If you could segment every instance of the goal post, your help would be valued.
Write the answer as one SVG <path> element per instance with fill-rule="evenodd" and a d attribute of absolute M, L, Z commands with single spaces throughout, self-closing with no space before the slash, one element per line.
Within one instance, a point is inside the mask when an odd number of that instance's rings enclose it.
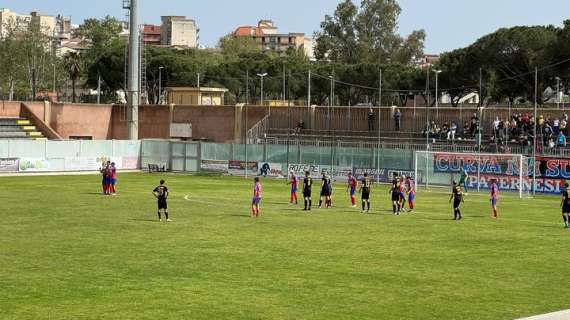
<path fill-rule="evenodd" d="M 529 197 L 533 186 L 532 172 L 531 168 L 532 164 L 531 158 L 518 154 L 496 154 L 474 153 L 459 153 L 424 151 L 416 151 L 415 156 L 414 167 L 416 188 L 423 186 L 428 189 L 432 186 L 449 186 L 453 180 L 460 182 L 463 169 L 468 174 L 462 186 L 466 189 L 479 191 L 489 189 L 492 180 L 496 180 L 500 190 L 517 192 L 520 198 Z"/>

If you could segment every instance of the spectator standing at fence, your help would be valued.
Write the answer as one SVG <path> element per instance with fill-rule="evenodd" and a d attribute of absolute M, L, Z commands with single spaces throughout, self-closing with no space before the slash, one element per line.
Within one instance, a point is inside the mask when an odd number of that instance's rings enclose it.
<path fill-rule="evenodd" d="M 479 121 L 479 119 L 476 113 L 473 113 L 473 115 L 471 119 L 470 128 L 470 135 L 471 137 L 475 137 L 475 135 L 477 132 Z"/>
<path fill-rule="evenodd" d="M 367 116 L 368 122 L 368 130 L 369 132 L 373 132 L 375 129 L 375 124 L 376 116 L 373 109 L 371 108 L 370 108 Z"/>
<path fill-rule="evenodd" d="M 396 109 L 395 113 L 394 114 L 395 129 L 396 131 L 400 131 L 401 127 L 401 120 L 402 114 L 400 110 L 401 109 Z"/>
<path fill-rule="evenodd" d="M 451 124 L 449 132 L 447 134 L 447 140 L 451 140 L 453 143 L 455 140 L 457 130 L 457 126 L 456 122 L 453 121 Z"/>
<path fill-rule="evenodd" d="M 497 116 L 494 121 L 493 124 L 493 133 L 495 137 L 498 137 L 499 135 L 499 127 L 501 123 L 501 122 L 498 116 Z"/>
<path fill-rule="evenodd" d="M 567 144 L 567 142 L 566 135 L 561 131 L 558 136 L 557 141 L 557 146 L 563 148 L 565 148 Z"/>

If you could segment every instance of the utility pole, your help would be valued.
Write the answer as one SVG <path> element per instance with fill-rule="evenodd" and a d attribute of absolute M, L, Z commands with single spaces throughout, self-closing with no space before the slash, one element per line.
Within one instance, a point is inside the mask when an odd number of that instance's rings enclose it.
<path fill-rule="evenodd" d="M 381 116 L 382 96 L 383 78 L 382 69 L 380 69 L 379 72 L 379 89 L 378 112 L 378 118 L 377 141 L 377 183 L 380 183 L 380 175 L 381 159 L 380 161 L 381 155 Z"/>
<path fill-rule="evenodd" d="M 538 116 L 537 112 L 538 104 L 538 68 L 535 68 L 535 77 L 534 108 L 534 125 L 533 132 L 534 136 L 533 143 L 533 160 L 532 162 L 533 166 L 532 170 L 533 174 L 532 190 L 534 196 L 536 193 L 537 182 L 536 179 L 536 168 L 537 146 L 538 141 L 537 132 L 537 126 Z"/>
<path fill-rule="evenodd" d="M 482 68 L 479 68 L 479 103 L 479 107 L 482 107 L 483 105 L 483 90 L 482 73 Z"/>
<path fill-rule="evenodd" d="M 197 81 L 198 97 L 198 105 L 202 105 L 202 98 L 200 90 L 200 73 L 197 73 Z"/>
<path fill-rule="evenodd" d="M 308 74 L 308 87 L 307 102 L 307 106 L 310 107 L 311 105 L 311 69 L 309 69 Z"/>
<path fill-rule="evenodd" d="M 162 69 L 164 69 L 164 67 L 160 66 L 159 69 L 158 90 L 158 103 L 159 105 L 162 104 Z"/>
<path fill-rule="evenodd" d="M 101 75 L 99 74 L 98 73 L 97 90 L 97 104 L 100 104 L 101 88 Z"/>
<path fill-rule="evenodd" d="M 246 105 L 249 104 L 249 70 L 246 70 L 246 101 Z"/>
<path fill-rule="evenodd" d="M 129 38 L 129 54 L 128 77 L 128 93 L 130 97 L 128 100 L 130 104 L 129 131 L 129 139 L 134 140 L 138 140 L 139 136 L 138 134 L 139 130 L 139 118 L 138 116 L 140 99 L 139 94 L 139 74 L 140 70 L 139 59 L 139 49 L 140 47 L 139 42 L 138 11 L 138 0 L 130 0 L 128 8 L 131 11 L 129 15 L 130 19 L 129 29 L 130 33 Z"/>

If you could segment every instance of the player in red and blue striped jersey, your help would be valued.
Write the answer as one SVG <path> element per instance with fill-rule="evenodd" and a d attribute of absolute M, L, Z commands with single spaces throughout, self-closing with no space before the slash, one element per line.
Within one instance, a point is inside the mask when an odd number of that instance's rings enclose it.
<path fill-rule="evenodd" d="M 414 212 L 415 208 L 415 200 L 416 194 L 415 187 L 415 183 L 413 179 L 408 179 L 407 181 L 408 187 L 407 185 L 408 204 L 409 208 L 409 212 Z"/>
<path fill-rule="evenodd" d="M 499 194 L 499 189 L 497 185 L 497 180 L 492 178 L 491 183 L 491 187 L 490 200 L 492 208 L 492 213 L 491 217 L 494 219 L 498 219 L 499 212 L 497 206 Z"/>
<path fill-rule="evenodd" d="M 355 208 L 356 206 L 356 194 L 357 190 L 358 182 L 351 172 L 348 175 L 347 188 L 347 192 L 349 192 L 352 207 Z"/>
<path fill-rule="evenodd" d="M 292 203 L 298 204 L 297 194 L 298 188 L 298 178 L 293 170 L 290 171 L 290 176 L 288 184 L 292 185 L 291 186 L 290 200 L 290 204 L 294 204 Z"/>
<path fill-rule="evenodd" d="M 260 203 L 262 198 L 262 194 L 260 181 L 259 177 L 255 177 L 254 180 L 253 196 L 252 203 L 252 218 L 256 218 L 259 217 L 260 209 Z"/>

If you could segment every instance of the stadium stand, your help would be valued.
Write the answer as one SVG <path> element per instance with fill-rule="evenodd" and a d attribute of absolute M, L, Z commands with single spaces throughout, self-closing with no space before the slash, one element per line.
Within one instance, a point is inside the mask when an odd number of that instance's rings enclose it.
<path fill-rule="evenodd" d="M 21 139 L 42 140 L 46 140 L 45 136 L 32 124 L 30 120 L 23 118 L 0 118 L 0 139 Z"/>

